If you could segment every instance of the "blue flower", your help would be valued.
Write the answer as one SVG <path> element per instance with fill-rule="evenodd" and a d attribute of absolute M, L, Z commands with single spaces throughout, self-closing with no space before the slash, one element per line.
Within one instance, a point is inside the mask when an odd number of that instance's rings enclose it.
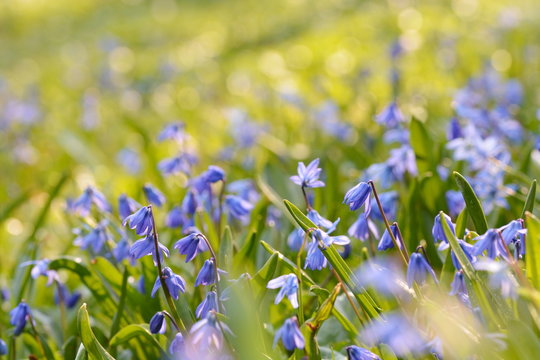
<path fill-rule="evenodd" d="M 144 256 L 148 255 L 152 255 L 155 264 L 157 264 L 157 255 L 155 249 L 154 239 L 153 235 L 149 234 L 144 238 L 137 241 L 132 245 L 130 250 L 130 254 L 134 259 L 138 259 Z M 160 261 L 162 261 L 163 257 L 162 253 L 169 257 L 169 250 L 162 244 L 158 242 Z"/>
<path fill-rule="evenodd" d="M 182 226 L 186 221 L 187 220 L 183 213 L 183 209 L 179 206 L 175 206 L 168 212 L 166 220 L 166 226 L 170 228 L 178 228 Z"/>
<path fill-rule="evenodd" d="M 502 261 L 496 261 L 489 258 L 483 258 L 474 264 L 475 269 L 489 272 L 489 284 L 491 288 L 500 290 L 503 297 L 508 298 L 516 299 L 518 295 L 517 292 L 518 285 L 516 280 L 509 272 L 507 263 Z"/>
<path fill-rule="evenodd" d="M 393 262 L 383 258 L 377 258 L 363 263 L 357 273 L 360 287 L 370 287 L 382 294 L 388 296 L 400 296 L 406 292 L 403 285 L 405 281 L 402 270 Z"/>
<path fill-rule="evenodd" d="M 319 246 L 327 247 L 333 244 L 342 245 L 346 245 L 350 243 L 350 239 L 345 236 L 330 236 L 325 232 L 319 229 L 316 229 L 311 232 L 312 242 L 308 245 L 308 249 L 305 261 L 305 265 L 304 268 L 308 268 L 312 270 L 321 270 L 327 266 L 327 261 Z"/>
<path fill-rule="evenodd" d="M 411 256 L 409 262 L 407 273 L 407 282 L 409 287 L 412 288 L 414 281 L 421 286 L 426 280 L 427 274 L 431 275 L 435 282 L 438 282 L 434 271 L 429 264 L 422 254 L 414 252 Z"/>
<path fill-rule="evenodd" d="M 116 245 L 112 252 L 112 253 L 114 257 L 117 262 L 121 262 L 125 259 L 129 257 L 131 245 L 130 244 L 126 239 L 121 239 Z"/>
<path fill-rule="evenodd" d="M 202 318 L 206 317 L 207 313 L 211 311 L 217 311 L 218 306 L 217 299 L 217 295 L 215 291 L 209 291 L 206 296 L 205 298 L 198 306 L 195 313 L 197 317 L 198 318 Z"/>
<path fill-rule="evenodd" d="M 290 179 L 292 182 L 300 186 L 308 188 L 314 188 L 321 187 L 325 186 L 325 183 L 319 180 L 320 172 L 321 174 L 322 169 L 318 167 L 319 163 L 319 159 L 318 158 L 314 160 L 306 167 L 303 162 L 299 162 L 297 169 L 298 175 L 291 176 Z"/>
<path fill-rule="evenodd" d="M 168 267 L 164 267 L 162 270 L 162 276 L 161 276 L 164 280 L 167 286 L 172 297 L 176 300 L 178 300 L 180 292 L 185 293 L 185 283 L 184 279 L 180 276 L 176 274 L 174 274 L 172 270 Z M 161 286 L 160 276 L 155 281 L 151 294 L 152 298 Z"/>
<path fill-rule="evenodd" d="M 463 137 L 463 133 L 460 125 L 458 119 L 454 117 L 450 121 L 447 132 L 447 140 L 449 141 Z"/>
<path fill-rule="evenodd" d="M 145 184 L 143 187 L 143 191 L 147 200 L 152 204 L 157 205 L 155 206 L 161 207 L 166 201 L 165 197 L 162 192 L 161 192 L 156 188 L 150 184 Z"/>
<path fill-rule="evenodd" d="M 289 235 L 287 239 L 287 243 L 291 250 L 296 251 L 300 250 L 304 240 L 305 232 L 301 229 L 294 229 Z"/>
<path fill-rule="evenodd" d="M 445 194 L 446 200 L 448 205 L 449 211 L 452 216 L 458 216 L 460 212 L 464 209 L 465 205 L 465 203 L 462 194 L 458 191 L 452 190 L 448 190 Z"/>
<path fill-rule="evenodd" d="M 518 220 L 514 220 L 499 229 L 501 231 L 501 235 L 505 243 L 508 244 L 515 242 L 516 238 L 521 237 L 524 233 L 524 231 L 522 221 Z"/>
<path fill-rule="evenodd" d="M 163 160 L 158 163 L 158 168 L 164 176 L 172 175 L 180 173 L 185 173 L 183 174 L 189 175 L 191 171 L 191 164 L 185 154 L 180 154 L 180 155 L 169 158 Z"/>
<path fill-rule="evenodd" d="M 384 233 L 381 238 L 377 248 L 379 251 L 383 251 L 394 247 L 394 244 L 390 235 L 386 229 Z M 403 241 L 399 235 L 398 228 L 396 224 L 392 224 L 390 227 L 393 234 L 397 241 L 398 245 L 401 248 Z"/>
<path fill-rule="evenodd" d="M 208 250 L 206 242 L 201 234 L 197 232 L 192 232 L 183 238 L 179 240 L 174 244 L 173 248 L 178 250 L 180 254 L 187 256 L 185 262 L 188 262 L 194 259 L 196 255 L 203 252 Z"/>
<path fill-rule="evenodd" d="M 14 336 L 17 336 L 21 334 L 25 327 L 29 316 L 32 315 L 29 306 L 24 302 L 20 302 L 14 309 L 10 311 L 10 324 L 15 326 L 14 332 Z"/>
<path fill-rule="evenodd" d="M 166 324 L 165 317 L 164 313 L 160 311 L 155 314 L 151 319 L 149 323 L 150 332 L 153 334 L 164 334 L 166 331 Z"/>
<path fill-rule="evenodd" d="M 384 125 L 387 127 L 391 128 L 396 126 L 400 123 L 406 121 L 403 115 L 395 102 L 391 102 L 387 107 L 383 109 L 383 111 L 376 116 L 377 123 Z"/>
<path fill-rule="evenodd" d="M 406 172 L 413 176 L 417 176 L 418 172 L 416 161 L 416 157 L 413 149 L 409 145 L 405 144 L 398 148 L 392 149 L 390 152 L 390 156 L 386 162 L 388 166 L 392 169 L 392 173 L 395 179 L 402 181 Z"/>
<path fill-rule="evenodd" d="M 8 353 L 8 349 L 7 345 L 4 340 L 0 339 L 0 356 L 5 355 Z"/>
<path fill-rule="evenodd" d="M 368 350 L 357 346 L 351 345 L 353 346 L 350 346 L 346 347 L 347 354 L 348 356 L 348 360 L 380 360 L 380 357 Z"/>
<path fill-rule="evenodd" d="M 447 243 L 448 243 L 448 240 L 445 235 L 443 227 L 441 223 L 441 218 L 439 213 L 435 218 L 434 223 L 432 230 L 432 234 L 436 242 L 437 241 L 443 241 Z M 443 214 L 446 221 L 452 233 L 455 235 L 455 229 L 450 217 L 448 215 L 444 214 Z"/>
<path fill-rule="evenodd" d="M 125 170 L 129 173 L 133 175 L 138 174 L 141 169 L 141 163 L 139 154 L 134 150 L 130 148 L 122 148 L 116 155 L 116 162 L 121 165 L 122 165 Z"/>
<path fill-rule="evenodd" d="M 175 122 L 169 124 L 165 126 L 158 136 L 158 141 L 171 140 L 175 141 L 180 142 L 188 136 L 185 132 L 185 124 L 181 122 Z"/>
<path fill-rule="evenodd" d="M 329 233 L 334 227 L 334 223 L 333 223 L 329 220 L 323 217 L 314 209 L 309 209 L 307 213 L 307 217 L 316 225 L 320 227 L 326 228 Z"/>
<path fill-rule="evenodd" d="M 299 306 L 297 294 L 298 290 L 298 281 L 297 276 L 291 273 L 287 275 L 283 275 L 269 281 L 266 288 L 273 289 L 281 288 L 277 295 L 274 303 L 279 304 L 286 295 L 294 309 Z"/>
<path fill-rule="evenodd" d="M 365 213 L 361 213 L 358 218 L 351 226 L 348 230 L 348 235 L 352 237 L 356 238 L 362 241 L 368 240 L 370 233 L 370 226 L 368 217 Z"/>
<path fill-rule="evenodd" d="M 225 204 L 228 210 L 230 215 L 236 219 L 245 220 L 250 213 L 253 208 L 253 205 L 245 200 L 238 196 L 230 195 L 225 196 Z"/>
<path fill-rule="evenodd" d="M 106 230 L 106 225 L 109 223 L 105 220 L 101 222 L 87 234 L 85 236 L 77 238 L 76 245 L 80 246 L 82 249 L 87 250 L 91 247 L 94 253 L 99 253 L 107 241 L 109 240 L 109 236 Z"/>
<path fill-rule="evenodd" d="M 197 277 L 195 282 L 195 286 L 204 285 L 209 285 L 215 283 L 216 279 L 215 278 L 214 265 L 215 267 L 213 260 L 209 259 L 210 260 L 206 260 Z"/>
<path fill-rule="evenodd" d="M 81 293 L 76 290 L 72 294 L 64 284 L 58 283 L 59 287 L 57 292 L 55 292 L 54 297 L 55 304 L 60 304 L 61 300 L 69 310 L 70 309 L 76 306 L 81 297 Z"/>
<path fill-rule="evenodd" d="M 33 279 L 37 279 L 40 275 L 48 278 L 47 286 L 50 286 L 53 282 L 59 280 L 58 273 L 53 270 L 49 270 L 49 266 L 50 260 L 48 259 L 44 259 L 40 260 L 23 262 L 20 266 L 34 265 L 31 271 L 31 275 Z"/>
<path fill-rule="evenodd" d="M 365 182 L 361 182 L 355 186 L 348 191 L 345 196 L 343 203 L 349 205 L 351 211 L 356 210 L 362 206 L 367 200 L 368 202 L 371 192 L 371 186 Z"/>
<path fill-rule="evenodd" d="M 502 243 L 502 240 L 497 230 L 495 229 L 489 229 L 486 233 L 482 235 L 475 238 L 477 241 L 474 246 L 474 250 L 473 254 L 477 256 L 481 254 L 486 251 L 489 258 L 494 259 L 501 254 L 503 257 L 507 257 L 508 255 Z"/>
<path fill-rule="evenodd" d="M 379 199 L 381 203 L 384 212 L 388 218 L 395 218 L 396 216 L 397 205 L 398 195 L 396 191 L 389 191 L 379 194 Z M 370 216 L 383 222 L 383 218 L 381 213 L 376 202 L 376 199 L 372 198 L 371 200 L 370 209 L 371 209 Z"/>
<path fill-rule="evenodd" d="M 208 183 L 215 183 L 219 181 L 224 181 L 225 177 L 225 173 L 223 169 L 217 166 L 211 165 L 204 174 L 205 181 Z"/>
<path fill-rule="evenodd" d="M 70 210 L 82 216 L 88 216 L 90 212 L 92 204 L 96 205 L 96 206 L 100 211 L 109 212 L 109 214 L 112 210 L 112 207 L 107 201 L 103 194 L 93 187 L 89 186 L 85 190 L 81 196 L 71 204 Z"/>
<path fill-rule="evenodd" d="M 123 194 L 119 196 L 118 201 L 118 209 L 121 219 L 123 220 L 129 216 L 130 215 L 137 211 L 137 209 L 141 207 L 141 205 L 139 204 L 134 200 L 128 197 L 124 194 Z"/>
<path fill-rule="evenodd" d="M 293 351 L 295 349 L 303 349 L 305 345 L 305 341 L 303 336 L 298 326 L 297 317 L 293 317 L 286 320 L 280 329 L 276 333 L 274 339 L 274 347 L 280 338 L 285 348 L 289 351 Z"/>
<path fill-rule="evenodd" d="M 365 327 L 360 334 L 360 338 L 367 346 L 375 346 L 381 344 L 387 344 L 398 357 L 405 357 L 409 354 L 419 355 L 426 351 L 426 341 L 418 330 L 402 315 L 395 313 L 387 313 L 384 321 L 375 321 Z"/>
<path fill-rule="evenodd" d="M 211 311 L 207 313 L 206 317 L 194 324 L 190 330 L 190 340 L 191 344 L 194 348 L 194 355 L 206 354 L 213 351 L 222 351 L 224 336 L 221 329 L 227 332 L 231 333 L 231 332 L 227 325 L 222 322 L 218 323 L 215 313 Z"/>
<path fill-rule="evenodd" d="M 465 282 L 464 276 L 462 271 L 456 271 L 454 278 L 451 284 L 451 290 L 449 294 L 449 295 L 453 295 L 457 296 L 461 299 L 464 298 L 468 298 L 468 291 Z"/>
<path fill-rule="evenodd" d="M 471 263 L 473 263 L 476 261 L 476 257 L 474 255 L 474 249 L 473 245 L 467 243 L 467 242 L 458 239 L 458 243 L 466 256 Z M 453 264 L 457 271 L 461 269 L 461 265 L 458 260 L 453 250 L 451 250 L 451 256 Z"/>
<path fill-rule="evenodd" d="M 123 222 L 124 226 L 129 223 L 129 227 L 135 230 L 138 235 L 143 236 L 151 233 L 153 229 L 153 218 L 151 206 L 146 206 L 141 208 L 136 212 L 126 217 Z"/>
<path fill-rule="evenodd" d="M 184 352 L 185 345 L 185 341 L 183 336 L 179 331 L 175 336 L 171 343 L 169 347 L 169 353 L 172 355 L 176 355 L 178 359 L 183 358 L 182 355 Z"/>
<path fill-rule="evenodd" d="M 145 294 L 146 293 L 145 284 L 145 280 L 144 275 L 141 275 L 139 279 L 136 284 L 136 288 L 141 294 Z"/>
<path fill-rule="evenodd" d="M 197 200 L 193 191 L 189 190 L 190 191 L 187 191 L 183 199 L 182 204 L 182 209 L 185 213 L 190 215 L 194 215 L 197 209 L 198 205 L 198 204 Z"/>

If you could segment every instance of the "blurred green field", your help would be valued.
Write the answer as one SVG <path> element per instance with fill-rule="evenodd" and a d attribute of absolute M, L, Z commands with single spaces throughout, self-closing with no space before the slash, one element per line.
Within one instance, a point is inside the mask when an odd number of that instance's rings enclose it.
<path fill-rule="evenodd" d="M 16 288 L 23 271 L 18 266 L 22 258 L 76 255 L 73 238 L 74 219 L 66 216 L 65 198 L 78 196 L 88 184 L 96 186 L 113 201 L 124 192 L 142 202 L 142 184 L 149 182 L 161 189 L 170 201 L 166 208 L 181 202 L 188 179 L 184 176 L 163 177 L 156 166 L 160 159 L 176 154 L 176 146 L 155 141 L 164 124 L 181 119 L 191 137 L 188 143 L 200 157 L 195 173 L 203 172 L 211 163 L 223 167 L 231 180 L 260 177 L 281 197 L 301 204 L 302 196 L 289 180 L 299 162 L 320 158 L 328 187 L 316 195 L 315 205 L 328 219 L 342 218 L 337 232 L 344 233 L 355 218 L 341 203 L 344 193 L 369 165 L 386 160 L 390 146 L 379 140 L 385 131 L 372 120 L 395 96 L 403 112 L 426 126 L 434 161 L 441 161 L 448 121 L 454 114 L 452 103 L 455 92 L 489 66 L 504 79 L 520 80 L 525 98 L 515 117 L 527 130 L 538 133 L 537 109 L 540 103 L 540 5 L 537 0 L 461 0 L 445 1 L 423 0 L 356 1 L 352 0 L 196 1 L 155 0 L 93 1 L 0 0 L 0 223 L 0 287 Z M 420 215 L 430 219 L 417 228 L 406 212 L 414 207 L 400 208 L 406 235 L 415 236 L 408 245 L 413 248 L 430 234 L 433 216 L 445 208 L 443 191 L 449 183 L 436 180 L 420 190 L 424 203 Z M 320 113 L 328 102 L 335 103 L 339 120 L 353 129 L 347 139 L 337 139 L 320 127 Z M 250 120 L 265 129 L 253 146 L 239 146 L 238 139 L 246 129 L 231 124 L 232 109 L 244 110 Z M 283 245 L 291 228 L 287 223 L 284 230 L 270 229 L 260 239 Z M 510 210 L 521 209 L 530 182 L 519 179 L 516 199 L 510 200 Z M 405 201 L 415 201 L 411 190 L 417 181 L 409 178 L 396 186 Z M 511 150 L 517 165 L 533 145 L 530 138 Z M 540 168 L 534 160 L 520 167 L 531 179 L 540 176 Z M 398 41 L 404 53 L 393 61 L 389 52 Z M 487 218 L 511 221 L 513 214 L 498 212 Z M 45 289 L 32 290 L 37 302 L 46 302 Z M 169 244 L 179 237 L 171 229 L 163 236 Z M 121 164 L 129 154 L 136 165 L 130 170 Z M 267 258 L 262 250 L 253 262 L 260 267 Z M 392 70 L 400 73 L 398 84 L 391 86 Z M 5 302 L 2 311 L 6 313 L 16 304 Z M 61 179 L 65 179 L 56 195 L 53 190 Z M 157 219 L 162 224 L 166 211 L 160 211 Z M 8 328 L 0 320 L 0 334 Z M 426 165 L 423 174 L 436 171 Z"/>

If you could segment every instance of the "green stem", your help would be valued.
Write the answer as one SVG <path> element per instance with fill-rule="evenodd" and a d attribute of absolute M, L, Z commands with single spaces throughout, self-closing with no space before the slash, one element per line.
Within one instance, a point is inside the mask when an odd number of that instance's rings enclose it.
<path fill-rule="evenodd" d="M 306 242 L 310 234 L 306 232 L 303 239 L 302 245 L 297 254 L 296 261 L 296 274 L 298 282 L 298 301 L 299 305 L 298 312 L 298 318 L 301 326 L 304 322 L 304 313 L 303 300 L 302 302 L 303 296 L 302 284 L 301 265 L 301 256 L 305 247 Z"/>

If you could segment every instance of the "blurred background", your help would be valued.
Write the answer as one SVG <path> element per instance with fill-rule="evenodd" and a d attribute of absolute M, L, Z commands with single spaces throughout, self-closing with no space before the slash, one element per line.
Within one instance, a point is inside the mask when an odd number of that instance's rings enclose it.
<path fill-rule="evenodd" d="M 64 216 L 65 201 L 62 196 L 53 201 L 49 227 L 32 234 L 32 228 L 54 185 L 67 173 L 65 196 L 77 196 L 88 185 L 94 185 L 113 198 L 123 192 L 140 195 L 141 184 L 152 181 L 174 200 L 186 180 L 179 176 L 165 180 L 156 167 L 157 161 L 178 151 L 171 145 L 156 142 L 156 136 L 165 124 L 181 120 L 192 138 L 188 144 L 199 159 L 199 172 L 211 164 L 221 165 L 236 178 L 253 177 L 271 163 L 282 184 L 295 170 L 296 162 L 320 156 L 328 171 L 349 179 L 360 174 L 358 170 L 387 157 L 375 140 L 383 134 L 372 118 L 395 98 L 406 115 L 426 123 L 432 137 L 444 139 L 446 126 L 453 114 L 452 96 L 472 76 L 488 68 L 506 79 L 518 79 L 523 87 L 524 103 L 517 117 L 527 127 L 535 131 L 540 94 L 537 87 L 540 67 L 540 7 L 537 1 L 460 0 L 446 1 L 422 0 L 361 1 L 349 0 L 277 0 L 179 1 L 169 0 L 80 1 L 0 0 L 0 212 L 0 249 L 9 249 L 0 256 L 0 274 L 13 265 L 9 256 L 28 235 L 42 244 L 43 254 L 60 252 L 56 240 L 60 237 L 72 238 Z M 288 194 L 284 186 L 278 192 Z"/>

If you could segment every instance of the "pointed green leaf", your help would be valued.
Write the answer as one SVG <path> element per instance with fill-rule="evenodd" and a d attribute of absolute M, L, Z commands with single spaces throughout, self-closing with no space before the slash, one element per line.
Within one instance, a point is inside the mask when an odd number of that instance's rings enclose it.
<path fill-rule="evenodd" d="M 525 259 L 526 263 L 526 274 L 532 284 L 536 289 L 540 289 L 540 220 L 535 216 L 529 213 L 526 214 L 527 236 L 527 255 Z"/>
<path fill-rule="evenodd" d="M 525 217 L 526 212 L 530 212 L 531 213 L 533 212 L 536 195 L 536 187 L 537 181 L 538 180 L 534 179 L 530 186 L 528 194 L 521 214 L 521 218 L 524 219 Z"/>
<path fill-rule="evenodd" d="M 126 344 L 130 340 L 137 337 L 141 337 L 142 343 L 158 351 L 163 359 L 170 359 L 166 352 L 162 349 L 158 341 L 150 332 L 145 326 L 136 324 L 132 324 L 126 326 L 116 333 L 116 335 L 111 339 L 110 344 L 111 347 L 114 347 Z"/>
<path fill-rule="evenodd" d="M 79 334 L 83 343 L 87 353 L 90 360 L 115 360 L 103 347 L 97 340 L 91 328 L 90 324 L 90 320 L 87 309 L 86 303 L 80 307 L 78 315 L 78 326 Z"/>
<path fill-rule="evenodd" d="M 454 170 L 453 174 L 464 199 L 469 214 L 475 226 L 476 230 L 479 234 L 484 234 L 488 230 L 488 226 L 486 218 L 479 200 L 471 186 L 468 182 L 462 175 L 455 171 Z"/>

